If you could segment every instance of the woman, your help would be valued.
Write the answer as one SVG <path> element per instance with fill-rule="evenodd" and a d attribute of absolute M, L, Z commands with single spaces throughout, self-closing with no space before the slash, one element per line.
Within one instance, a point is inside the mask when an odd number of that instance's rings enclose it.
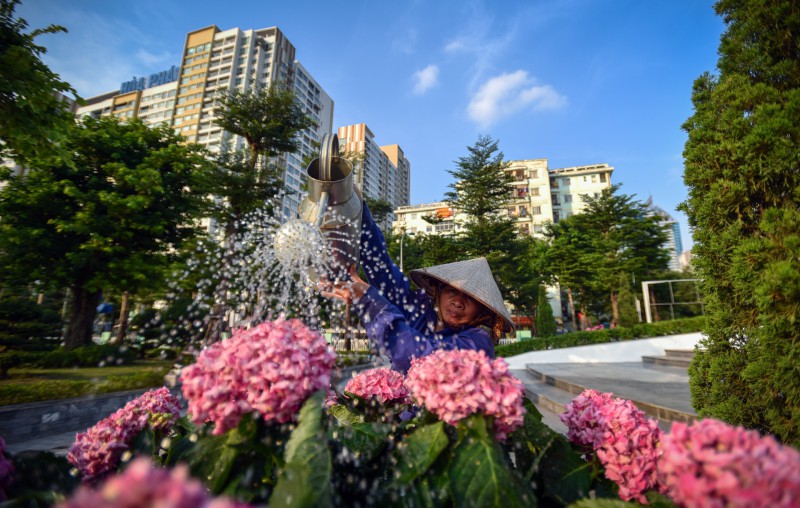
<path fill-rule="evenodd" d="M 361 234 L 360 262 L 368 281 L 361 280 L 352 266 L 350 280 L 325 286 L 323 294 L 355 303 L 355 309 L 366 329 L 368 337 L 389 357 L 393 369 L 405 373 L 409 368 L 412 357 L 422 357 L 438 349 L 464 349 L 483 350 L 490 358 L 494 358 L 494 344 L 504 332 L 514 331 L 513 324 L 485 257 L 410 271 L 410 277 L 421 290 L 412 292 L 409 282 L 389 256 L 383 235 L 375 223 L 365 202 L 363 206 Z"/>

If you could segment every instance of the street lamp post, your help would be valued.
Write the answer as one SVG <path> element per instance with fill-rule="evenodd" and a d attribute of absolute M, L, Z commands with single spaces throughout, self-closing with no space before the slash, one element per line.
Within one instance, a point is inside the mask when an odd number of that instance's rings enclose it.
<path fill-rule="evenodd" d="M 401 273 L 404 273 L 403 262 L 403 248 L 404 238 L 406 233 L 405 229 L 404 229 L 401 235 L 400 244 L 400 267 Z"/>

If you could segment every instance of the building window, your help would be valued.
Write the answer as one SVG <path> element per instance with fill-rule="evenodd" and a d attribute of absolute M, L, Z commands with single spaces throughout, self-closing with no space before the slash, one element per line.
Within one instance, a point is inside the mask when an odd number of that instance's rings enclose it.
<path fill-rule="evenodd" d="M 530 173 L 530 178 L 534 179 L 537 178 L 538 178 L 538 170 L 531 170 Z"/>
<path fill-rule="evenodd" d="M 534 215 L 541 215 L 541 206 L 532 206 L 531 209 L 531 213 Z"/>
<path fill-rule="evenodd" d="M 607 181 L 607 174 L 605 173 L 600 173 L 600 182 L 602 183 L 606 183 Z"/>
<path fill-rule="evenodd" d="M 559 195 L 557 194 L 551 194 L 551 200 L 554 205 L 558 205 L 560 201 L 559 200 Z"/>
<path fill-rule="evenodd" d="M 539 191 L 540 192 L 538 187 L 534 187 L 530 189 L 530 195 L 533 196 L 538 196 L 540 195 Z"/>
<path fill-rule="evenodd" d="M 553 188 L 559 188 L 559 183 L 558 179 L 554 178 L 553 177 L 550 181 L 552 189 Z"/>
<path fill-rule="evenodd" d="M 570 195 L 565 195 L 564 200 L 565 203 L 571 203 L 572 201 L 572 196 Z"/>

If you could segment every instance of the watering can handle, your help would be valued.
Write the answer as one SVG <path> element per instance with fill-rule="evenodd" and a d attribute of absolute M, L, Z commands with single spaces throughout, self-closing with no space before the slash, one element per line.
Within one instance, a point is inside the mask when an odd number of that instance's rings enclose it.
<path fill-rule="evenodd" d="M 321 150 L 319 160 L 320 176 L 320 180 L 325 181 L 332 181 L 332 175 L 333 158 L 339 156 L 339 144 L 337 134 L 332 133 L 323 135 L 321 146 Z"/>

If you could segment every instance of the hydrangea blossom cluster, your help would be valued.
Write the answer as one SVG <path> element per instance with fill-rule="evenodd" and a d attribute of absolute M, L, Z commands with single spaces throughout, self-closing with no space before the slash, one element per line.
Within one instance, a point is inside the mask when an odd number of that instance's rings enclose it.
<path fill-rule="evenodd" d="M 377 368 L 360 372 L 355 376 L 349 380 L 345 387 L 345 391 L 366 399 L 374 397 L 381 403 L 385 404 L 390 402 L 404 404 L 411 402 L 408 390 L 404 384 L 405 380 L 403 375 L 396 371 L 386 368 Z"/>
<path fill-rule="evenodd" d="M 525 394 L 523 384 L 509 373 L 506 362 L 501 359 L 490 360 L 483 351 L 465 350 L 439 350 L 425 357 L 413 359 L 405 383 L 415 400 L 448 424 L 454 425 L 471 414 L 480 413 L 494 417 L 494 429 L 497 440 L 504 440 L 510 432 L 522 425 L 524 417 L 523 399 Z"/>
<path fill-rule="evenodd" d="M 13 481 L 12 475 L 14 470 L 13 463 L 4 456 L 5 448 L 5 441 L 0 437 L 0 501 L 5 501 L 7 498 L 5 491 Z"/>
<path fill-rule="evenodd" d="M 599 393 L 594 390 L 586 390 L 568 404 L 560 419 L 568 426 L 568 438 L 574 443 L 593 448 L 605 469 L 605 476 L 619 485 L 619 496 L 626 501 L 635 499 L 641 503 L 646 503 L 645 492 L 659 486 L 657 464 L 661 451 L 660 446 L 661 432 L 655 420 L 648 419 L 631 401 L 612 397 L 610 393 Z"/>
<path fill-rule="evenodd" d="M 77 434 L 75 443 L 71 447 L 67 457 L 68 461 L 78 468 L 85 482 L 94 482 L 107 473 L 117 467 L 121 456 L 129 447 L 138 434 L 149 424 L 153 429 L 168 432 L 180 416 L 180 403 L 165 386 L 158 389 L 149 391 L 138 398 L 131 401 L 122 408 L 96 424 L 85 432 Z"/>
<path fill-rule="evenodd" d="M 214 344 L 199 355 L 196 363 L 182 369 L 183 393 L 189 404 L 189 411 L 195 424 L 211 421 L 215 424 L 213 433 L 217 435 L 237 426 L 243 415 L 256 412 L 266 420 L 284 424 L 294 419 L 302 403 L 315 391 L 329 386 L 332 368 L 335 362 L 335 354 L 321 335 L 305 326 L 301 321 L 294 319 L 267 322 L 248 330 L 238 329 L 230 339 Z"/>
<path fill-rule="evenodd" d="M 187 465 L 180 465 L 171 470 L 153 467 L 148 459 L 140 458 L 135 460 L 119 475 L 113 476 L 95 490 L 85 486 L 80 487 L 71 498 L 59 504 L 57 508 L 134 508 L 152 506 L 176 508 L 243 508 L 249 506 L 224 498 L 211 498 L 200 481 L 190 478 Z"/>
<path fill-rule="evenodd" d="M 659 475 L 670 497 L 680 505 L 688 507 L 796 507 L 800 496 L 800 452 L 790 447 L 781 446 L 772 436 L 762 437 L 758 432 L 732 426 L 716 420 L 706 419 L 689 425 L 674 422 L 670 433 L 662 438 L 663 454 L 659 462 Z"/>

